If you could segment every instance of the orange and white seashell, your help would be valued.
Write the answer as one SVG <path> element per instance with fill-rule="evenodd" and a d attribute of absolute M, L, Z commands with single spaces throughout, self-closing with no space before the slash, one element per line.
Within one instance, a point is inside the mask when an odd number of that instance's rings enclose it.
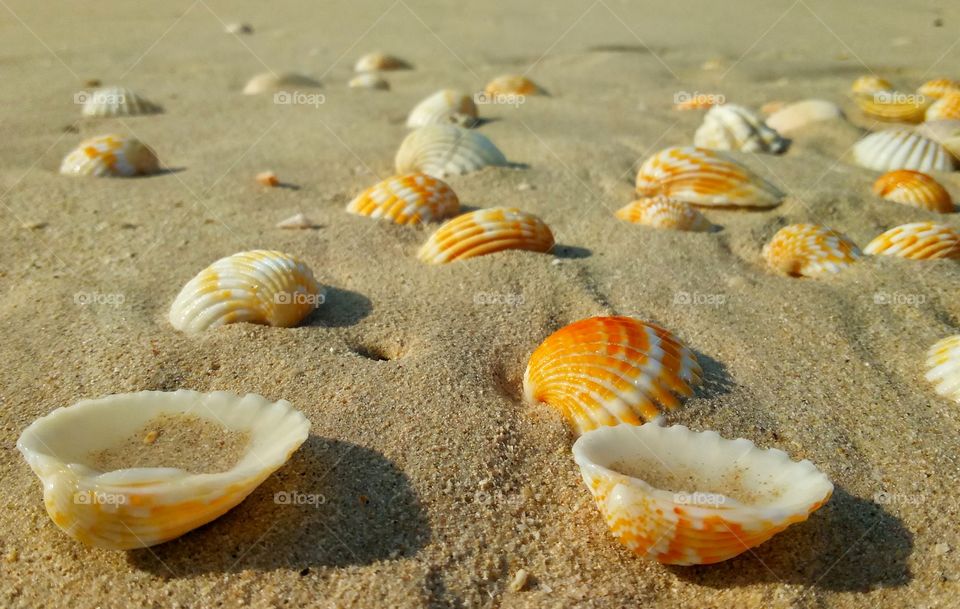
<path fill-rule="evenodd" d="M 493 79 L 484 87 L 484 92 L 488 97 L 505 96 L 532 96 L 545 94 L 544 90 L 531 80 L 524 76 L 511 74 L 512 75 L 503 75 Z"/>
<path fill-rule="evenodd" d="M 44 505 L 53 522 L 71 537 L 87 545 L 116 550 L 142 548 L 166 542 L 214 520 L 240 503 L 276 470 L 283 466 L 308 436 L 310 422 L 287 401 L 272 402 L 255 394 L 240 396 L 221 391 L 205 394 L 187 390 L 172 392 L 144 391 L 81 401 L 72 406 L 59 408 L 33 422 L 21 435 L 16 445 L 43 485 Z M 247 448 L 235 465 L 225 472 L 196 473 L 173 467 L 134 467 L 109 471 L 99 470 L 90 455 L 118 444 L 159 418 L 179 416 L 198 417 L 230 431 L 249 435 Z"/>
<path fill-rule="evenodd" d="M 615 216 L 624 221 L 656 228 L 687 231 L 708 231 L 712 229 L 712 225 L 700 212 L 684 202 L 661 196 L 641 198 L 616 211 Z"/>
<path fill-rule="evenodd" d="M 766 208 L 778 206 L 785 196 L 781 191 L 743 165 L 715 151 L 692 147 L 675 147 L 665 149 L 648 158 L 639 169 L 636 180 L 637 193 L 643 196 L 662 195 L 696 205 L 715 207 L 720 206 L 736 206 Z"/>
<path fill-rule="evenodd" d="M 271 171 L 264 171 L 256 174 L 255 179 L 256 182 L 264 186 L 272 187 L 276 187 L 280 185 L 280 181 L 275 172 Z"/>
<path fill-rule="evenodd" d="M 919 94 L 910 94 L 893 91 L 881 91 L 877 92 L 855 95 L 854 100 L 864 114 L 872 118 L 885 121 L 891 121 L 909 123 L 918 123 L 923 121 L 931 100 Z"/>
<path fill-rule="evenodd" d="M 538 216 L 513 208 L 489 208 L 463 214 L 442 225 L 419 250 L 418 257 L 421 261 L 431 264 L 442 264 L 507 250 L 523 250 L 548 253 L 554 245 L 554 237 L 548 226 Z"/>
<path fill-rule="evenodd" d="M 105 177 L 128 177 L 153 174 L 159 172 L 159 162 L 153 150 L 135 138 L 111 134 L 87 139 L 65 157 L 60 166 L 60 173 L 66 175 Z"/>
<path fill-rule="evenodd" d="M 774 112 L 767 118 L 766 125 L 780 133 L 787 133 L 804 127 L 813 123 L 827 120 L 842 119 L 844 115 L 840 108 L 832 102 L 818 99 L 808 99 L 786 105 Z"/>
<path fill-rule="evenodd" d="M 871 75 L 865 75 L 856 79 L 851 87 L 851 92 L 855 94 L 871 94 L 884 91 L 893 91 L 893 85 L 888 81 L 879 77 Z"/>
<path fill-rule="evenodd" d="M 940 340 L 931 347 L 927 354 L 925 378 L 935 385 L 935 390 L 938 394 L 954 401 L 960 403 L 960 335 L 953 335 Z"/>
<path fill-rule="evenodd" d="M 939 182 L 929 175 L 920 172 L 909 170 L 896 170 L 883 175 L 873 184 L 873 192 L 884 199 L 891 201 L 941 213 L 949 213 L 954 211 L 953 201 L 949 193 Z"/>
<path fill-rule="evenodd" d="M 737 150 L 747 152 L 764 152 L 777 154 L 786 150 L 790 142 L 771 128 L 757 115 L 744 107 L 732 104 L 724 104 L 715 107 L 706 113 L 703 122 L 694 135 L 694 146 L 718 150 Z"/>
<path fill-rule="evenodd" d="M 363 72 L 353 77 L 348 83 L 348 87 L 353 88 L 357 88 L 379 90 L 390 90 L 389 82 L 376 72 Z"/>
<path fill-rule="evenodd" d="M 422 172 L 441 179 L 451 175 L 460 175 L 479 170 L 487 166 L 501 166 L 509 164 L 503 154 L 490 140 L 480 133 L 452 125 L 430 125 L 412 131 L 402 142 L 395 159 L 395 166 L 398 174 Z"/>
<path fill-rule="evenodd" d="M 243 90 L 245 95 L 253 95 L 270 92 L 293 92 L 319 88 L 323 85 L 316 80 L 301 74 L 293 73 L 284 73 L 278 74 L 270 72 L 256 75 L 247 82 Z"/>
<path fill-rule="evenodd" d="M 793 276 L 817 277 L 838 272 L 846 268 L 861 258 L 862 254 L 855 244 L 845 236 L 838 232 L 822 226 L 811 224 L 793 224 L 780 229 L 763 249 L 763 256 L 771 267 L 782 273 Z"/>
<path fill-rule="evenodd" d="M 926 82 L 916 90 L 919 94 L 932 99 L 939 99 L 948 93 L 960 92 L 960 81 L 948 79 L 935 79 Z"/>
<path fill-rule="evenodd" d="M 960 231 L 950 226 L 929 222 L 920 222 L 898 226 L 883 233 L 871 241 L 863 251 L 872 255 L 888 255 L 917 260 L 926 259 L 960 259 Z"/>
<path fill-rule="evenodd" d="M 666 329 L 628 317 L 593 317 L 570 324 L 555 332 L 539 345 L 530 358 L 523 379 L 524 396 L 530 404 L 545 403 L 559 410 L 578 434 L 600 427 L 625 423 L 636 425 L 656 419 L 662 414 L 658 405 L 664 409 L 676 408 L 680 403 L 674 394 L 689 396 L 701 381 L 702 371 L 695 354 Z"/>
<path fill-rule="evenodd" d="M 386 219 L 400 225 L 411 225 L 444 219 L 457 214 L 459 210 L 459 200 L 453 190 L 443 181 L 423 173 L 410 173 L 389 178 L 367 189 L 351 201 L 345 210 L 354 214 L 380 219 Z"/>
<path fill-rule="evenodd" d="M 924 122 L 916 127 L 916 131 L 922 135 L 937 142 L 943 146 L 956 160 L 960 160 L 960 120 L 939 120 Z"/>
<path fill-rule="evenodd" d="M 477 108 L 472 96 L 450 89 L 443 89 L 429 96 L 416 105 L 409 115 L 406 124 L 407 128 L 416 128 L 435 124 L 446 125 L 457 125 L 465 127 L 476 125 L 478 115 Z"/>
<path fill-rule="evenodd" d="M 357 72 L 388 71 L 410 69 L 412 66 L 407 62 L 397 57 L 378 51 L 367 54 L 359 58 L 355 64 L 354 69 Z"/>
<path fill-rule="evenodd" d="M 239 253 L 220 259 L 202 271 L 185 285 L 171 306 L 168 317 L 173 327 L 185 332 L 194 333 L 225 324 L 245 322 L 281 327 L 294 327 L 323 301 L 320 288 L 308 266 L 297 258 L 280 252 L 267 250 L 254 250 Z"/>
<path fill-rule="evenodd" d="M 82 115 L 90 117 L 107 117 L 132 116 L 153 114 L 163 112 L 162 108 L 136 93 L 130 89 L 123 87 L 114 86 L 100 88 L 78 94 L 77 99 L 83 99 Z"/>
<path fill-rule="evenodd" d="M 853 160 L 859 165 L 871 169 L 884 172 L 900 169 L 908 169 L 925 172 L 934 171 L 951 171 L 954 167 L 954 160 L 948 151 L 937 142 L 924 136 L 917 132 L 905 129 L 895 129 L 870 133 L 854 145 L 852 151 Z"/>
<path fill-rule="evenodd" d="M 712 431 L 696 432 L 680 425 L 663 427 L 653 422 L 641 426 L 623 425 L 604 427 L 585 433 L 573 445 L 573 455 L 584 480 L 612 534 L 633 553 L 667 564 L 684 565 L 712 564 L 729 559 L 763 543 L 792 524 L 802 522 L 829 500 L 833 490 L 832 482 L 809 461 L 793 461 L 780 449 L 760 449 L 747 439 L 727 440 Z"/>
<path fill-rule="evenodd" d="M 926 111 L 925 120 L 930 121 L 955 120 L 960 120 L 960 92 L 948 92 L 930 106 Z"/>

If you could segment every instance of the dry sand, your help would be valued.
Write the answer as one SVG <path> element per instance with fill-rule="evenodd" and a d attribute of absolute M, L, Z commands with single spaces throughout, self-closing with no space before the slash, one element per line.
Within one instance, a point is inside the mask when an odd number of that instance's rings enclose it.
<path fill-rule="evenodd" d="M 748 106 L 815 96 L 843 102 L 851 80 L 871 70 L 907 88 L 936 76 L 960 77 L 960 6 L 943 2 L 736 2 L 633 3 L 612 0 L 529 3 L 176 1 L 75 3 L 14 0 L 0 8 L 0 120 L 5 144 L 0 152 L 0 316 L 3 380 L 0 395 L 0 607 L 421 607 L 960 607 L 958 405 L 937 397 L 921 376 L 924 350 L 959 326 L 958 264 L 871 258 L 832 278 L 801 280 L 771 275 L 762 264 L 760 248 L 784 223 L 808 221 L 830 224 L 863 245 L 885 228 L 935 215 L 875 199 L 868 190 L 877 174 L 837 160 L 861 132 L 854 124 L 832 123 L 802 131 L 785 157 L 744 156 L 744 161 L 791 193 L 784 205 L 765 212 L 707 211 L 722 232 L 687 235 L 619 223 L 611 212 L 631 199 L 635 163 L 660 147 L 690 143 L 701 114 L 672 111 L 675 92 L 717 92 Z M 610 538 L 569 455 L 571 436 L 557 412 L 521 401 L 519 383 L 529 353 L 548 333 L 577 318 L 606 313 L 629 314 L 667 326 L 698 352 L 710 379 L 670 420 L 775 447 L 816 463 L 837 485 L 832 501 L 812 517 L 733 561 L 709 567 L 671 568 L 636 558 Z M 237 508 L 213 523 L 160 547 L 127 553 L 84 548 L 54 527 L 42 507 L 40 485 L 14 447 L 19 432 L 35 418 L 80 399 L 128 391 L 178 388 L 251 392 L 292 401 L 312 421 L 312 435 L 291 461 Z M 391 174 L 393 153 L 406 132 L 401 120 L 414 103 L 441 86 L 477 90 L 493 75 L 527 71 L 554 96 L 528 99 L 521 107 L 483 106 L 484 132 L 526 170 L 494 169 L 449 180 L 467 206 L 514 205 L 538 214 L 553 227 L 561 245 L 553 256 L 514 251 L 433 269 L 413 255 L 430 230 L 391 226 L 348 215 L 342 208 L 357 191 Z M 262 246 L 303 256 L 329 290 L 327 302 L 303 328 L 279 329 L 238 324 L 187 337 L 164 319 L 170 302 L 188 278 L 218 257 Z M 81 138 L 111 131 L 135 134 L 155 148 L 172 173 L 133 180 L 70 179 L 56 174 L 59 161 Z M 83 121 L 72 97 L 87 79 L 126 84 L 167 108 L 161 116 Z M 325 82 L 323 106 L 292 106 L 239 94 L 246 79 L 267 69 L 301 71 Z M 355 57 L 376 48 L 395 52 L 417 68 L 388 75 L 391 92 L 348 90 Z M 301 210 L 320 226 L 303 232 L 274 229 L 274 224 Z M 267 168 L 298 188 L 262 188 L 252 177 Z M 322 505 L 275 503 L 279 492 L 322 496 Z M 256 32 L 240 39 L 223 33 L 223 21 L 247 20 Z M 530 573 L 522 591 L 507 589 L 519 569 Z M 939 177 L 960 198 L 960 173 Z"/>

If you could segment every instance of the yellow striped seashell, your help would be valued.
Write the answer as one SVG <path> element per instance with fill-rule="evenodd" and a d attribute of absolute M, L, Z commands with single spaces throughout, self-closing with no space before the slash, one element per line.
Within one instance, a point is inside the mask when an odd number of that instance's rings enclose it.
<path fill-rule="evenodd" d="M 926 174 L 910 170 L 896 170 L 883 175 L 873 184 L 873 192 L 886 200 L 941 213 L 951 213 L 954 209 L 952 198 L 945 188 L 932 177 Z"/>
<path fill-rule="evenodd" d="M 397 57 L 379 51 L 375 51 L 367 54 L 359 58 L 355 64 L 354 69 L 357 72 L 388 71 L 410 69 L 412 66 L 405 61 Z"/>
<path fill-rule="evenodd" d="M 933 99 L 939 99 L 948 93 L 956 92 L 960 92 L 960 81 L 948 79 L 935 79 L 926 82 L 918 88 L 917 92 L 926 97 Z"/>
<path fill-rule="evenodd" d="M 852 93 L 857 94 L 871 94 L 884 91 L 893 91 L 893 85 L 888 81 L 880 77 L 869 75 L 859 77 L 855 80 L 851 88 Z"/>
<path fill-rule="evenodd" d="M 694 134 L 694 144 L 698 147 L 719 150 L 737 150 L 747 152 L 764 152 L 776 154 L 784 152 L 790 143 L 782 137 L 753 112 L 741 106 L 730 104 L 722 104 L 714 107 L 706 113 L 703 123 Z"/>
<path fill-rule="evenodd" d="M 429 96 L 416 105 L 409 115 L 406 124 L 407 128 L 416 128 L 431 125 L 455 125 L 470 127 L 476 124 L 478 115 L 477 108 L 472 96 L 450 89 L 443 89 Z"/>
<path fill-rule="evenodd" d="M 419 250 L 418 259 L 429 264 L 442 264 L 507 250 L 523 250 L 539 252 L 549 252 L 555 243 L 551 230 L 541 219 L 534 215 L 515 208 L 502 208 L 479 209 L 454 218 L 440 227 Z"/>
<path fill-rule="evenodd" d="M 939 143 L 954 157 L 955 161 L 960 161 L 960 120 L 939 120 L 924 122 L 916 127 L 916 131 L 922 135 Z"/>
<path fill-rule="evenodd" d="M 153 174 L 159 172 L 159 162 L 153 150 L 135 138 L 111 134 L 94 137 L 83 141 L 63 159 L 59 172 L 65 175 L 104 177 L 128 177 Z"/>
<path fill-rule="evenodd" d="M 787 133 L 805 127 L 810 124 L 826 120 L 841 119 L 845 116 L 840 108 L 832 102 L 818 99 L 808 99 L 786 105 L 773 112 L 766 120 L 766 124 L 780 133 Z"/>
<path fill-rule="evenodd" d="M 624 425 L 604 427 L 585 433 L 573 445 L 573 455 L 584 480 L 612 534 L 633 553 L 665 564 L 684 565 L 711 564 L 730 559 L 764 542 L 791 525 L 802 522 L 829 500 L 834 485 L 808 460 L 794 461 L 780 449 L 760 449 L 747 439 L 727 440 L 712 431 L 694 432 L 681 425 L 665 427 L 650 422 L 642 426 Z"/>
<path fill-rule="evenodd" d="M 870 117 L 878 120 L 911 123 L 918 123 L 923 121 L 931 100 L 917 94 L 908 94 L 892 91 L 880 91 L 878 92 L 854 95 L 854 100 L 862 111 Z"/>
<path fill-rule="evenodd" d="M 16 446 L 43 484 L 44 505 L 53 522 L 68 535 L 84 544 L 114 550 L 148 547 L 168 541 L 212 521 L 236 506 L 291 457 L 308 436 L 310 422 L 286 401 L 272 402 L 255 394 L 240 396 L 226 392 L 200 393 L 183 389 L 175 392 L 144 391 L 81 401 L 72 406 L 59 408 L 33 422 L 21 435 Z M 231 432 L 247 435 L 247 446 L 239 460 L 228 471 L 201 473 L 174 467 L 138 467 L 101 471 L 93 455 L 98 451 L 111 448 L 160 419 L 185 416 L 199 418 Z"/>
<path fill-rule="evenodd" d="M 928 352 L 926 362 L 927 370 L 925 377 L 928 381 L 934 384 L 936 393 L 954 401 L 960 403 L 960 335 L 954 335 L 945 338 L 934 344 Z"/>
<path fill-rule="evenodd" d="M 278 74 L 269 72 L 256 75 L 247 82 L 243 90 L 245 95 L 255 95 L 270 92 L 293 92 L 323 87 L 320 82 L 309 77 L 295 73 L 284 73 Z"/>
<path fill-rule="evenodd" d="M 641 198 L 616 211 L 615 216 L 624 221 L 656 228 L 687 231 L 708 231 L 712 230 L 712 225 L 700 212 L 683 202 L 661 196 Z"/>
<path fill-rule="evenodd" d="M 238 253 L 218 260 L 202 271 L 185 285 L 170 307 L 169 320 L 174 327 L 184 332 L 193 333 L 229 323 L 246 322 L 281 327 L 294 327 L 323 301 L 320 288 L 309 267 L 297 258 L 280 252 L 267 250 L 254 250 Z"/>
<path fill-rule="evenodd" d="M 389 82 L 376 72 L 363 72 L 352 78 L 348 83 L 348 87 L 353 88 L 358 88 L 378 90 L 390 90 Z"/>
<path fill-rule="evenodd" d="M 352 200 L 346 207 L 346 211 L 355 214 L 380 219 L 386 219 L 400 225 L 412 225 L 444 219 L 457 214 L 459 210 L 459 200 L 455 193 L 445 182 L 423 173 L 412 173 L 392 177 L 369 188 Z"/>
<path fill-rule="evenodd" d="M 853 160 L 860 166 L 883 172 L 901 169 L 908 169 L 925 172 L 934 171 L 951 171 L 954 167 L 954 160 L 948 151 L 937 142 L 911 130 L 903 129 L 896 129 L 871 133 L 854 145 L 852 151 Z"/>
<path fill-rule="evenodd" d="M 78 93 L 76 99 L 83 102 L 82 115 L 90 117 L 108 117 L 145 115 L 159 113 L 163 111 L 161 107 L 140 96 L 130 89 L 124 87 L 114 86 L 98 88 L 92 91 Z"/>
<path fill-rule="evenodd" d="M 485 86 L 484 91 L 486 95 L 491 97 L 512 95 L 521 96 L 532 96 L 545 94 L 545 91 L 538 85 L 523 75 L 512 75 L 503 75 L 493 79 Z"/>
<path fill-rule="evenodd" d="M 402 142 L 395 159 L 395 167 L 398 174 L 422 172 L 441 179 L 451 175 L 459 175 L 477 171 L 487 166 L 502 166 L 508 164 L 502 152 L 485 136 L 474 131 L 451 125 L 430 125 L 412 131 Z"/>
<path fill-rule="evenodd" d="M 870 242 L 863 251 L 872 255 L 887 255 L 916 260 L 931 259 L 960 259 L 960 231 L 952 227 L 932 222 L 919 222 L 898 226 L 883 233 Z"/>
<path fill-rule="evenodd" d="M 935 102 L 926 110 L 925 121 L 960 120 L 960 92 L 948 92 Z"/>
<path fill-rule="evenodd" d="M 812 224 L 793 224 L 780 229 L 763 249 L 763 255 L 771 267 L 780 272 L 792 276 L 817 277 L 838 272 L 846 268 L 861 258 L 862 254 L 855 244 L 842 234 L 829 228 Z"/>

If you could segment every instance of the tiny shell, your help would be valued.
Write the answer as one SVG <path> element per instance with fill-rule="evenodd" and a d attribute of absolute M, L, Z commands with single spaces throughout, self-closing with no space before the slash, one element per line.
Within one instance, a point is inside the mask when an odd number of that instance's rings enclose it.
<path fill-rule="evenodd" d="M 412 66 L 404 60 L 378 51 L 369 53 L 359 58 L 354 67 L 355 72 L 388 71 L 410 69 Z"/>
<path fill-rule="evenodd" d="M 949 92 L 945 94 L 927 109 L 925 119 L 927 121 L 956 120 L 960 120 L 960 92 Z"/>
<path fill-rule="evenodd" d="M 376 72 L 365 72 L 357 75 L 348 82 L 349 88 L 361 88 L 379 90 L 390 90 L 389 82 Z"/>
<path fill-rule="evenodd" d="M 346 211 L 355 214 L 380 219 L 386 219 L 400 225 L 413 225 L 447 218 L 457 214 L 459 210 L 459 200 L 455 193 L 445 182 L 423 173 L 410 173 L 392 177 L 377 184 L 362 192 L 347 205 Z"/>
<path fill-rule="evenodd" d="M 254 30 L 252 26 L 246 23 L 234 22 L 233 23 L 227 24 L 224 29 L 225 33 L 236 35 L 244 34 L 245 35 L 252 34 Z"/>
<path fill-rule="evenodd" d="M 851 90 L 854 94 L 870 94 L 885 91 L 889 91 L 893 90 L 893 86 L 889 81 L 876 76 L 866 75 L 860 77 L 854 81 Z"/>
<path fill-rule="evenodd" d="M 938 143 L 916 132 L 903 129 L 896 129 L 871 133 L 853 145 L 852 157 L 858 165 L 871 169 L 884 172 L 899 169 L 909 169 L 926 172 L 933 171 L 951 171 L 955 164 L 948 151 Z"/>
<path fill-rule="evenodd" d="M 127 88 L 114 86 L 99 88 L 91 91 L 78 94 L 78 99 L 83 99 L 82 115 L 90 117 L 109 117 L 145 115 L 159 113 L 164 110 L 160 107 Z"/>
<path fill-rule="evenodd" d="M 932 177 L 926 174 L 910 170 L 896 170 L 883 175 L 873 184 L 873 192 L 886 200 L 941 213 L 951 213 L 954 209 L 952 199 L 947 190 L 937 181 Z"/>
<path fill-rule="evenodd" d="M 765 152 L 777 154 L 785 151 L 789 144 L 779 133 L 765 124 L 762 118 L 744 107 L 732 104 L 724 104 L 712 108 L 705 116 L 703 122 L 694 135 L 694 146 L 719 150 L 738 150 L 746 152 Z"/>
<path fill-rule="evenodd" d="M 767 125 L 781 133 L 786 133 L 806 126 L 813 123 L 826 120 L 843 119 L 843 113 L 837 105 L 829 101 L 817 99 L 809 99 L 789 104 L 779 109 L 769 116 L 766 121 Z"/>
<path fill-rule="evenodd" d="M 509 164 L 503 154 L 490 140 L 480 133 L 452 125 L 430 125 L 413 131 L 404 139 L 396 155 L 395 162 L 397 174 L 422 172 L 442 179 L 450 175 L 459 175 L 477 171 L 487 166 L 501 166 Z"/>
<path fill-rule="evenodd" d="M 269 92 L 292 91 L 319 88 L 323 85 L 318 81 L 300 74 L 292 73 L 277 74 L 269 72 L 256 75 L 248 81 L 243 90 L 245 95 L 254 95 Z"/>
<path fill-rule="evenodd" d="M 918 123 L 923 121 L 927 109 L 930 105 L 930 100 L 920 95 L 900 93 L 893 91 L 881 91 L 872 93 L 855 95 L 854 100 L 862 111 L 870 117 L 879 120 L 909 123 Z"/>
<path fill-rule="evenodd" d="M 259 173 L 255 177 L 255 181 L 262 185 L 270 187 L 274 187 L 279 186 L 280 182 L 275 172 L 271 171 L 267 171 Z"/>
<path fill-rule="evenodd" d="M 479 210 L 461 215 L 442 225 L 419 250 L 418 257 L 421 261 L 431 264 L 442 264 L 507 250 L 523 250 L 539 252 L 549 252 L 555 243 L 551 230 L 541 219 L 534 215 L 515 208 L 500 208 Z"/>
<path fill-rule="evenodd" d="M 409 115 L 406 124 L 407 128 L 416 128 L 434 124 L 447 125 L 457 125 L 467 127 L 473 126 L 477 121 L 478 112 L 473 98 L 469 95 L 450 89 L 443 89 L 429 96 L 416 105 Z"/>
<path fill-rule="evenodd" d="M 829 500 L 834 486 L 810 461 L 792 461 L 785 452 L 775 449 L 762 450 L 746 439 L 726 440 L 713 431 L 695 432 L 681 425 L 665 427 L 650 422 L 642 426 L 622 425 L 601 428 L 583 434 L 573 446 L 573 457 L 612 534 L 633 553 L 667 564 L 685 565 L 710 564 L 726 560 L 764 542 L 791 525 L 803 521 Z"/>
<path fill-rule="evenodd" d="M 159 162 L 154 151 L 135 138 L 111 134 L 91 138 L 82 142 L 65 157 L 60 167 L 60 173 L 66 175 L 105 177 L 128 177 L 153 174 L 159 172 Z"/>
<path fill-rule="evenodd" d="M 658 404 L 666 410 L 680 405 L 673 393 L 689 397 L 702 378 L 702 371 L 695 354 L 666 329 L 628 317 L 593 317 L 570 324 L 555 332 L 540 344 L 531 356 L 524 375 L 523 384 L 525 398 L 530 404 L 545 403 L 559 410 L 578 434 L 600 427 L 627 423 L 635 425 L 658 418 L 661 414 Z"/>
<path fill-rule="evenodd" d="M 870 242 L 863 251 L 872 255 L 888 255 L 917 260 L 926 259 L 960 259 L 960 231 L 949 226 L 930 222 L 920 222 L 898 226 L 883 233 Z"/>
<path fill-rule="evenodd" d="M 924 122 L 916 127 L 916 131 L 922 135 L 931 139 L 939 143 L 951 153 L 955 159 L 960 160 L 960 120 L 940 120 Z"/>
<path fill-rule="evenodd" d="M 629 222 L 657 228 L 687 231 L 708 231 L 712 229 L 712 224 L 698 211 L 684 202 L 660 196 L 642 198 L 631 203 L 615 212 L 615 216 L 620 219 Z"/>
<path fill-rule="evenodd" d="M 825 227 L 812 224 L 793 224 L 780 229 L 763 249 L 763 255 L 770 266 L 780 272 L 793 276 L 817 277 L 841 271 L 860 259 L 862 255 L 856 245 L 841 233 Z"/>
<path fill-rule="evenodd" d="M 544 90 L 534 82 L 522 75 L 502 75 L 492 80 L 485 86 L 484 91 L 486 95 L 492 97 L 508 95 L 530 96 L 545 94 Z"/>
<path fill-rule="evenodd" d="M 310 422 L 287 401 L 272 402 L 255 394 L 241 396 L 221 391 L 205 394 L 187 390 L 172 392 L 148 391 L 108 396 L 57 409 L 33 422 L 21 435 L 16 445 L 43 485 L 44 504 L 53 522 L 71 537 L 87 545 L 116 550 L 148 547 L 168 541 L 214 520 L 240 503 L 275 471 L 283 465 L 308 437 Z M 193 415 L 214 422 L 229 430 L 250 434 L 247 451 L 229 471 L 214 473 L 192 473 L 178 468 L 138 467 L 102 472 L 85 462 L 86 455 L 116 444 L 157 418 L 162 416 Z"/>
<path fill-rule="evenodd" d="M 275 224 L 277 228 L 286 229 L 306 229 L 313 228 L 317 225 L 301 212 L 296 214 Z"/>
<path fill-rule="evenodd" d="M 665 149 L 648 158 L 639 169 L 636 180 L 637 192 L 643 196 L 653 196 L 659 194 L 696 205 L 709 206 L 736 206 L 766 208 L 778 206 L 785 195 L 781 191 L 743 165 L 715 151 L 692 147 L 675 147 Z"/>
<path fill-rule="evenodd" d="M 919 94 L 932 99 L 939 99 L 948 93 L 955 92 L 960 92 L 960 82 L 948 79 L 935 79 L 926 82 L 916 90 Z"/>
<path fill-rule="evenodd" d="M 238 322 L 247 322 L 280 327 L 294 327 L 323 301 L 320 288 L 308 266 L 297 258 L 277 251 L 253 250 L 219 259 L 188 282 L 171 305 L 169 319 L 172 325 L 179 330 L 190 333 L 200 332 L 212 327 Z"/>
<path fill-rule="evenodd" d="M 934 344 L 928 352 L 926 361 L 927 371 L 924 378 L 935 384 L 935 392 L 954 401 L 960 403 L 960 335 L 954 335 L 943 339 Z"/>

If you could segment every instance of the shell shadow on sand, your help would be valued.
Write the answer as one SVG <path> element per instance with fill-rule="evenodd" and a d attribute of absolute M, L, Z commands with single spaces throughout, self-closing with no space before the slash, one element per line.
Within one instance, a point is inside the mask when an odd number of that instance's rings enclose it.
<path fill-rule="evenodd" d="M 327 327 L 345 327 L 355 325 L 372 312 L 372 303 L 367 297 L 360 293 L 345 289 L 335 287 L 325 284 L 323 287 L 324 303 L 314 311 L 304 325 Z"/>

